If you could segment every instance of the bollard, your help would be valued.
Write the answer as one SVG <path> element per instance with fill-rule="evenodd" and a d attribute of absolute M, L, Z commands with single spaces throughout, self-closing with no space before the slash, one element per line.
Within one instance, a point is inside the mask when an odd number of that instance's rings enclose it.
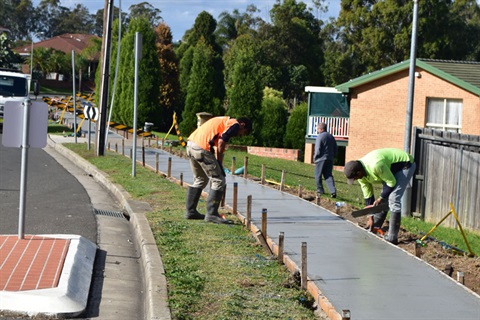
<path fill-rule="evenodd" d="M 162 138 L 161 145 L 161 149 L 164 150 L 164 146 L 165 138 Z"/>
<path fill-rule="evenodd" d="M 172 153 L 173 147 L 170 143 L 169 148 L 169 153 Z"/>
<path fill-rule="evenodd" d="M 142 145 L 142 166 L 145 167 L 145 147 L 146 146 Z"/>
<path fill-rule="evenodd" d="M 267 210 L 268 209 L 264 208 L 262 210 L 262 233 L 266 241 L 267 235 Z"/>
<path fill-rule="evenodd" d="M 158 141 L 159 143 L 159 138 L 157 135 L 155 138 L 156 144 L 155 142 L 156 146 L 154 147 L 158 149 L 159 145 Z"/>
<path fill-rule="evenodd" d="M 321 203 L 321 198 L 320 194 L 317 193 L 316 196 L 316 203 L 319 207 Z"/>
<path fill-rule="evenodd" d="M 246 224 L 247 230 L 250 230 L 251 224 L 251 211 L 252 201 L 252 197 L 253 196 L 249 195 L 247 197 L 247 201 L 246 218 Z"/>
<path fill-rule="evenodd" d="M 118 143 L 115 143 L 115 152 L 118 153 Z"/>
<path fill-rule="evenodd" d="M 159 169 L 159 155 L 160 154 L 156 153 L 155 158 L 155 173 L 157 173 L 158 175 Z"/>
<path fill-rule="evenodd" d="M 122 150 L 122 156 L 125 156 L 125 142 L 123 138 L 122 140 L 122 148 L 121 146 Z"/>
<path fill-rule="evenodd" d="M 247 178 L 248 166 L 248 157 L 245 157 L 244 160 L 244 167 L 243 178 L 247 179 L 245 178 Z"/>
<path fill-rule="evenodd" d="M 464 281 L 464 272 L 462 272 L 458 271 L 457 274 L 457 281 L 463 285 L 465 284 Z"/>
<path fill-rule="evenodd" d="M 168 159 L 168 166 L 167 173 L 167 177 L 171 177 L 172 158 L 170 156 Z"/>
<path fill-rule="evenodd" d="M 301 288 L 304 290 L 308 289 L 307 288 L 307 246 L 306 242 L 302 242 L 301 245 Z"/>
<path fill-rule="evenodd" d="M 131 160 L 132 158 L 132 150 L 130 147 L 129 152 L 129 156 Z"/>
<path fill-rule="evenodd" d="M 261 185 L 264 185 L 265 183 L 265 170 L 266 168 L 264 164 L 262 164 L 261 175 Z"/>
<path fill-rule="evenodd" d="M 303 194 L 303 189 L 302 185 L 299 185 L 298 188 L 298 197 L 301 198 L 302 198 Z"/>
<path fill-rule="evenodd" d="M 108 144 L 107 149 L 110 150 L 111 150 L 110 147 L 110 142 L 108 142 Z"/>
<path fill-rule="evenodd" d="M 278 255 L 278 259 L 279 263 L 283 264 L 283 260 L 284 246 L 284 232 L 280 232 L 279 235 Z"/>
<path fill-rule="evenodd" d="M 235 215 L 237 214 L 238 190 L 238 182 L 234 182 L 233 193 L 233 203 L 232 208 L 234 216 Z"/>
<path fill-rule="evenodd" d="M 184 187 L 183 186 L 183 173 L 180 173 L 180 186 Z"/>
<path fill-rule="evenodd" d="M 232 162 L 231 171 L 232 175 L 234 175 L 236 164 L 236 158 L 234 155 L 232 158 Z"/>

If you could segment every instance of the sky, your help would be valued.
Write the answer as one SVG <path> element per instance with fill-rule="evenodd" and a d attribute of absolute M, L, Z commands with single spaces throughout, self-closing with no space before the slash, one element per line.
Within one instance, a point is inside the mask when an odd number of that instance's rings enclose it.
<path fill-rule="evenodd" d="M 275 0 L 150 0 L 146 0 L 152 6 L 161 10 L 161 16 L 165 22 L 171 29 L 174 41 L 180 40 L 186 31 L 192 27 L 198 14 L 203 11 L 207 11 L 218 21 L 219 14 L 224 11 L 232 12 L 234 9 L 238 9 L 241 13 L 245 12 L 248 5 L 253 4 L 260 10 L 260 17 L 265 21 L 270 22 L 269 15 L 270 10 L 276 2 Z M 105 1 L 99 0 L 61 0 L 61 5 L 70 9 L 74 8 L 75 4 L 80 3 L 89 9 L 90 13 L 95 13 L 104 7 Z M 326 0 L 329 10 L 327 13 L 319 13 L 317 17 L 325 21 L 330 17 L 337 17 L 340 10 L 340 0 Z M 133 4 L 140 3 L 145 0 L 122 0 L 113 0 L 114 6 L 121 6 L 122 11 L 129 12 L 128 8 Z M 309 7 L 313 7 L 311 0 L 297 0 L 297 2 L 303 1 Z M 35 6 L 39 4 L 39 0 L 33 2 Z"/>

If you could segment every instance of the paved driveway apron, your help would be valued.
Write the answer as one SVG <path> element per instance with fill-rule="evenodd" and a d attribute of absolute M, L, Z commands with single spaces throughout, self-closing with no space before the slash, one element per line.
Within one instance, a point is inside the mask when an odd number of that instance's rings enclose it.
<path fill-rule="evenodd" d="M 352 319 L 431 319 L 440 320 L 465 319 L 480 320 L 480 297 L 444 274 L 404 251 L 380 239 L 363 229 L 318 206 L 299 198 L 238 176 L 227 175 L 227 192 L 226 203 L 232 207 L 234 181 L 238 183 L 238 210 L 245 216 L 247 196 L 252 194 L 252 222 L 260 228 L 262 207 L 268 209 L 267 235 L 277 243 L 279 232 L 285 232 L 284 250 L 297 266 L 301 267 L 301 242 L 307 242 L 308 276 L 338 312 L 350 310 Z M 157 152 L 160 172 L 167 173 L 169 157 L 172 163 L 171 176 L 179 180 L 182 173 L 184 182 L 189 183 L 193 181 L 188 160 L 176 157 L 164 151 L 146 148 L 145 163 L 154 168 Z M 137 160 L 142 161 L 141 147 L 137 151 Z"/>

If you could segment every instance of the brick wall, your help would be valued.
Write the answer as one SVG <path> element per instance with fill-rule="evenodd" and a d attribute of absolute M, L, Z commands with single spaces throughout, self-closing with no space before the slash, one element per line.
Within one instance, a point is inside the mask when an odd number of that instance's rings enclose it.
<path fill-rule="evenodd" d="M 349 145 L 346 149 L 346 161 L 358 159 L 370 151 L 379 148 L 394 147 L 404 149 L 404 143 L 407 99 L 408 95 L 408 69 L 382 78 L 353 89 L 351 93 L 350 112 Z M 421 74 L 415 80 L 414 107 L 412 119 L 412 126 L 424 127 L 426 122 L 426 102 L 428 97 L 437 98 L 463 99 L 462 127 L 462 133 L 480 135 L 480 101 L 478 97 L 460 88 L 421 69 L 415 70 Z"/>
<path fill-rule="evenodd" d="M 271 148 L 267 147 L 256 147 L 248 146 L 247 150 L 248 154 L 273 158 L 280 158 L 282 159 L 298 161 L 300 154 L 300 150 L 296 149 Z"/>

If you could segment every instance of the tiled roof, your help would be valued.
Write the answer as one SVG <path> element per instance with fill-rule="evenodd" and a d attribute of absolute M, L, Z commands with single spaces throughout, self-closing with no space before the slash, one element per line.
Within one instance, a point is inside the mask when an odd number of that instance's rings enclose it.
<path fill-rule="evenodd" d="M 62 51 L 68 54 L 70 54 L 73 49 L 77 55 L 78 54 L 89 45 L 89 40 L 94 37 L 98 37 L 96 35 L 80 34 L 64 34 L 59 36 L 58 36 L 38 42 L 33 44 L 34 48 L 44 47 L 45 48 L 51 48 Z M 31 50 L 31 44 L 19 47 L 13 49 L 21 55 L 29 55 Z"/>
<path fill-rule="evenodd" d="M 469 83 L 479 88 L 480 88 L 480 62 L 458 61 L 435 60 L 431 59 L 418 59 L 459 79 Z"/>

